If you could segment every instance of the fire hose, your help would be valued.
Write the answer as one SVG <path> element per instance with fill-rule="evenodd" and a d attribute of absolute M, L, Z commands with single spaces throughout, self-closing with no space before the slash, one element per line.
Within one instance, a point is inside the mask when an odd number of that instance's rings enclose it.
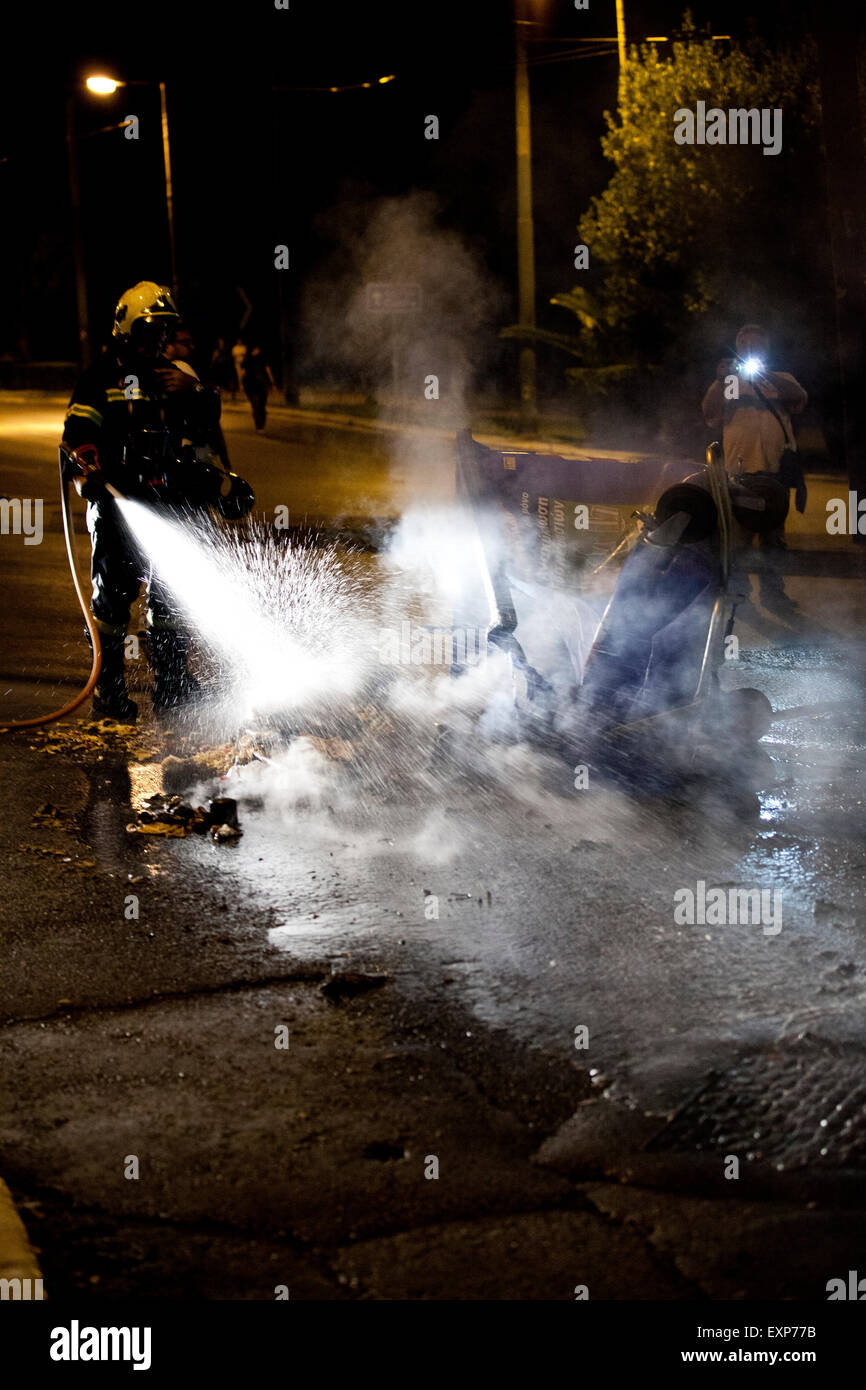
<path fill-rule="evenodd" d="M 102 661 L 101 643 L 98 630 L 83 592 L 76 567 L 74 551 L 74 527 L 69 500 L 69 474 L 67 466 L 68 452 L 61 446 L 59 460 L 61 492 L 61 507 L 66 548 L 71 575 L 77 598 L 84 617 L 92 649 L 92 665 L 86 684 L 74 698 L 62 707 L 47 714 L 29 719 L 0 722 L 0 734 L 19 729 L 37 727 L 55 722 L 74 712 L 90 697 L 99 679 Z M 253 489 L 235 474 L 228 473 L 231 482 L 229 495 L 216 499 L 217 508 L 225 519 L 238 520 L 249 511 L 254 502 Z M 102 486 L 117 501 L 125 501 L 124 495 L 109 483 L 103 481 Z"/>
<path fill-rule="evenodd" d="M 61 506 L 67 555 L 75 592 L 85 620 L 92 647 L 92 661 L 91 670 L 86 684 L 74 698 L 62 707 L 45 715 L 25 720 L 7 721 L 0 726 L 0 734 L 16 729 L 37 727 L 54 722 L 75 711 L 93 692 L 100 674 L 102 657 L 99 633 L 82 590 L 76 567 L 73 543 L 74 532 L 69 500 L 69 483 L 64 473 L 62 453 L 60 462 Z"/>

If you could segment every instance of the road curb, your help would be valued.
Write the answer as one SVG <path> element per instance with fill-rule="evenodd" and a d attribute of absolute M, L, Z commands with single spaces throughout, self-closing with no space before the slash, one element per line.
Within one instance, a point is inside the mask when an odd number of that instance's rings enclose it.
<path fill-rule="evenodd" d="M 27 1233 L 8 1188 L 0 1178 L 0 1280 L 20 1280 L 27 1291 L 27 1298 L 40 1301 L 45 1296 L 42 1289 L 42 1277 L 36 1254 L 28 1239 Z M 3 1283 L 0 1298 L 8 1298 L 7 1285 Z M 24 1288 L 18 1291 L 18 1297 L 24 1297 Z"/>
<path fill-rule="evenodd" d="M 304 407 L 294 407 L 268 403 L 268 416 L 281 423 L 305 426 L 311 429 L 331 429 L 363 433 L 434 439 L 453 443 L 456 435 L 464 426 L 454 420 L 450 424 L 432 425 L 423 423 L 418 419 L 396 419 L 384 417 L 358 416 L 348 413 Z M 543 452 L 574 459 L 609 459 L 617 461 L 632 462 L 648 459 L 667 461 L 670 456 L 657 450 L 615 448 L 536 434 L 505 433 L 474 428 L 470 431 L 475 442 L 500 450 Z M 249 412 L 235 402 L 232 406 L 233 412 L 248 418 Z M 224 425 L 231 417 L 224 411 L 222 419 Z M 277 437 L 265 434 L 274 442 Z"/>

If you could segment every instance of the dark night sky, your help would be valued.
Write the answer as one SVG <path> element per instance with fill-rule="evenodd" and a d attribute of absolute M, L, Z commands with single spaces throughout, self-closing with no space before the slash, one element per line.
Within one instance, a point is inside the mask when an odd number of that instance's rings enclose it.
<path fill-rule="evenodd" d="M 32 354 L 74 356 L 74 321 L 64 131 L 64 91 L 90 70 L 106 69 L 120 78 L 166 78 L 173 148 L 179 271 L 184 309 L 206 329 L 232 332 L 239 303 L 234 286 L 243 284 L 261 310 L 273 300 L 273 245 L 285 241 L 291 249 L 294 288 L 330 249 L 321 235 L 319 214 L 345 199 L 431 188 L 442 198 L 442 218 L 482 246 L 490 270 L 511 291 L 514 275 L 513 9 L 509 0 L 389 5 L 293 0 L 287 12 L 261 0 L 220 8 L 160 1 L 139 8 L 123 5 L 43 6 L 26 23 L 0 92 L 0 153 L 5 207 L 7 303 L 36 249 L 36 287 L 17 294 L 29 318 Z M 116 294 L 137 278 L 168 278 L 157 94 L 138 86 L 101 101 L 82 91 L 76 113 L 82 133 L 134 112 L 142 119 L 141 141 L 125 141 L 120 130 L 80 141 L 83 218 L 94 335 L 107 334 Z M 599 148 L 603 111 L 615 101 L 616 57 L 611 55 L 532 68 L 533 133 L 539 302 L 571 283 L 569 249 L 577 220 L 609 176 Z M 723 33 L 782 32 L 797 25 L 797 6 L 696 0 L 693 17 Z M 590 11 L 576 11 L 569 0 L 548 0 L 546 34 L 559 37 L 615 34 L 615 0 L 590 0 Z M 682 4 L 626 2 L 629 37 L 669 31 L 681 17 Z M 394 72 L 398 80 L 382 89 L 342 94 L 272 93 L 271 87 L 355 82 Z M 440 141 L 423 140 L 423 117 L 434 111 L 441 121 Z M 16 337 L 7 324 L 0 350 Z"/>

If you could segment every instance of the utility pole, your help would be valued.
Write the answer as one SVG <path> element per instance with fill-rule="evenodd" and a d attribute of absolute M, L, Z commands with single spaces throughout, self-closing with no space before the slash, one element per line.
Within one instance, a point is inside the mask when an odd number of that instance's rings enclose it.
<path fill-rule="evenodd" d="M 168 118 L 166 100 L 166 86 L 163 80 L 159 84 L 160 97 L 166 204 L 170 251 L 171 281 L 172 291 L 176 302 L 178 297 L 178 282 L 176 256 L 173 202 Z"/>
<path fill-rule="evenodd" d="M 866 370 L 866 348 L 863 325 L 866 320 L 866 294 L 863 277 L 866 270 L 866 207 L 864 203 L 866 168 L 863 146 L 863 119 L 858 92 L 857 47 L 840 28 L 839 16 L 829 7 L 824 7 L 818 30 L 818 50 L 827 188 L 828 228 L 834 283 L 838 367 L 841 390 L 843 443 L 850 488 L 861 498 L 866 496 L 866 396 L 862 387 Z"/>
<path fill-rule="evenodd" d="M 624 9 L 624 0 L 616 0 L 617 39 L 618 49 L 619 73 L 621 80 L 626 64 L 626 33 Z"/>
<path fill-rule="evenodd" d="M 532 194 L 530 98 L 525 35 L 525 23 L 517 14 L 515 21 L 516 63 L 515 86 L 517 181 L 518 304 L 520 328 L 534 330 L 536 322 L 535 309 L 535 269 Z M 519 359 L 521 426 L 533 431 L 537 424 L 536 363 L 534 347 L 528 342 L 521 347 Z"/>
<path fill-rule="evenodd" d="M 75 126 L 75 100 L 71 91 L 66 98 L 66 135 L 71 214 L 71 223 L 76 293 L 80 364 L 84 369 L 90 365 L 91 359 L 86 281 L 81 231 L 80 191 Z"/>

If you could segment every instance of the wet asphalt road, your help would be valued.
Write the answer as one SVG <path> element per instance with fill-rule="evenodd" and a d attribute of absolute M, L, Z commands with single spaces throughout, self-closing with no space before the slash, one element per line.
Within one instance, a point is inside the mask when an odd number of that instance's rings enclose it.
<path fill-rule="evenodd" d="M 346 766 L 320 763 L 308 803 L 298 796 L 298 775 L 280 778 L 258 763 L 241 770 L 230 789 L 240 799 L 244 837 L 233 847 L 196 839 L 131 845 L 125 831 L 132 793 L 123 754 L 50 756 L 19 735 L 0 746 L 8 792 L 3 837 L 14 864 L 6 880 L 0 1012 L 17 1066 L 0 1137 L 0 1156 L 25 1190 L 58 1188 L 97 1203 L 99 1184 L 67 1128 L 63 1164 L 40 1135 L 60 1094 L 72 1112 L 80 1091 L 83 1129 L 102 1111 L 94 1065 L 105 1040 L 74 1027 L 154 997 L 193 1001 L 232 988 L 265 1000 L 273 983 L 315 981 L 332 969 L 385 973 L 400 1015 L 440 1029 L 442 1051 L 502 1105 L 506 1097 L 541 1136 L 554 1133 L 583 1096 L 598 1094 L 658 1115 L 671 1113 L 711 1071 L 725 1071 L 738 1057 L 805 1038 L 860 1049 L 864 1044 L 866 725 L 862 558 L 845 539 L 821 535 L 820 499 L 833 482 L 813 485 L 814 507 L 787 562 L 784 602 L 753 578 L 741 625 L 741 656 L 722 673 L 726 685 L 758 686 L 778 709 L 811 706 L 808 717 L 776 720 L 764 742 L 774 773 L 746 807 L 711 788 L 700 802 L 673 808 L 601 788 L 575 793 L 540 760 L 492 755 L 475 786 L 442 767 L 431 780 L 422 771 L 437 759 L 430 728 L 417 731 L 418 778 L 357 806 Z M 241 414 L 227 415 L 234 466 L 252 478 L 263 503 L 332 518 L 394 515 L 406 490 L 405 477 L 395 486 L 381 440 L 371 434 L 316 431 L 293 441 L 291 427 L 274 422 L 274 438 L 256 439 Z M 46 513 L 46 542 L 26 555 L 2 538 L 4 591 L 11 591 L 2 662 L 5 698 L 49 700 L 52 682 L 23 685 L 18 676 L 76 679 L 87 669 L 59 546 L 56 507 Z M 673 893 L 698 884 L 764 889 L 781 896 L 781 931 L 767 935 L 760 925 L 677 925 Z M 5 410 L 0 442 L 7 495 L 33 495 L 34 467 L 48 496 L 54 412 L 29 405 Z M 45 800 L 64 808 L 72 828 L 33 832 L 31 814 Z M 431 486 L 442 497 L 449 489 L 447 450 L 437 446 L 442 462 Z M 141 898 L 140 919 L 124 920 L 122 902 L 131 890 Z M 212 1107 L 220 1112 L 219 1069 L 211 1069 Z M 589 1047 L 575 1050 L 575 1029 L 588 1028 Z M 30 1048 L 36 1027 L 56 1038 Z M 538 1083 L 533 1058 L 548 1070 Z"/>

